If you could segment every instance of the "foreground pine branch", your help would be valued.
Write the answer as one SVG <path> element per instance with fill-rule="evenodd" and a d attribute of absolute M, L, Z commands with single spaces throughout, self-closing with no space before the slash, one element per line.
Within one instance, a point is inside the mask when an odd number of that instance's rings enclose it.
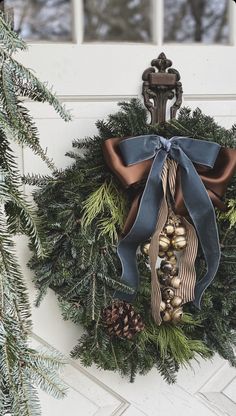
<path fill-rule="evenodd" d="M 0 414 L 15 416 L 40 416 L 40 406 L 37 393 L 38 387 L 58 398 L 62 398 L 65 394 L 65 387 L 59 377 L 58 370 L 65 363 L 63 357 L 55 351 L 37 351 L 29 347 L 29 339 L 32 327 L 30 307 L 26 285 L 16 258 L 13 238 L 14 234 L 24 234 L 28 236 L 38 256 L 42 259 L 44 252 L 40 232 L 40 222 L 35 212 L 34 208 L 24 195 L 21 177 L 17 167 L 16 158 L 12 149 L 12 139 L 21 145 L 29 147 L 46 162 L 51 169 L 55 167 L 40 145 L 38 132 L 30 113 L 21 102 L 20 97 L 27 97 L 31 100 L 50 103 L 64 120 L 69 120 L 70 116 L 45 84 L 40 82 L 30 71 L 22 66 L 13 56 L 17 51 L 26 49 L 26 45 L 11 28 L 11 23 L 4 14 L 0 14 Z"/>

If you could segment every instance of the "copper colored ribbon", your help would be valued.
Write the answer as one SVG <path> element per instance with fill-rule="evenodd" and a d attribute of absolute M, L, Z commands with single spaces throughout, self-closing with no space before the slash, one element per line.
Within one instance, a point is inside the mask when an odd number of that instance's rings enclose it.
<path fill-rule="evenodd" d="M 227 148 L 221 147 L 213 168 L 206 167 L 199 164 L 194 163 L 196 170 L 201 178 L 212 201 L 213 205 L 222 211 L 226 209 L 223 199 L 229 183 L 236 170 L 236 149 Z M 143 181 L 147 178 L 149 172 L 152 165 L 153 159 L 149 159 L 130 166 L 126 166 L 123 160 L 120 152 L 119 145 L 126 138 L 118 138 L 116 137 L 105 140 L 103 144 L 103 152 L 106 163 L 119 179 L 125 188 L 131 187 Z M 180 177 L 180 169 L 177 168 L 176 182 L 175 187 L 175 205 L 174 209 L 175 213 L 183 216 L 187 214 L 187 213 L 184 203 Z M 125 225 L 126 229 L 130 229 L 135 218 L 137 211 L 138 204 L 136 202 L 136 208 L 134 208 L 132 213 L 127 220 Z"/>

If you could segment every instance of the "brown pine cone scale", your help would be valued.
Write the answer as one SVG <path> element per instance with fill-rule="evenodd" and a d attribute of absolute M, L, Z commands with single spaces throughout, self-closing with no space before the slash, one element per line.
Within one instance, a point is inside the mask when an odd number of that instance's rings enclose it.
<path fill-rule="evenodd" d="M 102 315 L 103 321 L 107 329 L 110 336 L 128 339 L 131 339 L 138 333 L 144 330 L 144 324 L 140 315 L 136 313 L 132 305 L 123 301 L 116 300 L 110 305 L 103 310 Z"/>

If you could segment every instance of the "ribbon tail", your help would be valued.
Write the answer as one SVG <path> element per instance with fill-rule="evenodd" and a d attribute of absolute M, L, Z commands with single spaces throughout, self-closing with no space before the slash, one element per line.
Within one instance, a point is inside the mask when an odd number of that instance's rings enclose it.
<path fill-rule="evenodd" d="M 121 281 L 130 287 L 136 292 L 139 285 L 139 275 L 136 256 L 137 249 L 141 243 L 146 241 L 150 238 L 154 231 L 156 226 L 158 214 L 163 196 L 163 192 L 161 180 L 161 174 L 167 155 L 164 150 L 160 149 L 156 154 L 141 198 L 137 215 L 134 223 L 127 235 L 119 241 L 117 251 L 122 267 L 122 272 Z M 134 299 L 136 294 L 128 294 L 121 291 L 115 291 L 113 297 L 125 300 L 131 303 Z"/>
<path fill-rule="evenodd" d="M 183 299 L 183 303 L 186 303 L 194 299 L 194 290 L 196 282 L 196 277 L 195 262 L 197 254 L 198 240 L 195 229 L 183 216 L 181 221 L 185 224 L 186 230 L 186 235 L 188 243 L 186 248 L 180 256 L 178 260 L 178 277 L 181 282 L 180 288 L 176 288 L 176 295 L 181 297 Z M 168 159 L 169 169 L 168 181 L 169 185 L 169 189 L 172 196 L 173 202 L 175 198 L 176 185 L 177 162 L 172 159 Z"/>
<path fill-rule="evenodd" d="M 122 271 L 121 282 L 133 289 L 133 293 L 126 293 L 119 290 L 115 291 L 113 295 L 113 299 L 120 299 L 130 303 L 134 301 L 136 294 L 136 292 L 139 286 L 139 274 L 137 262 L 136 257 L 136 253 L 138 245 L 134 244 L 130 244 L 130 243 L 123 240 L 122 239 L 118 246 L 117 251 L 118 256 L 122 265 Z"/>
<path fill-rule="evenodd" d="M 205 259 L 207 268 L 207 271 L 204 277 L 196 284 L 195 291 L 195 298 L 193 303 L 200 309 L 200 304 L 203 293 L 210 284 L 214 278 L 218 269 L 220 260 L 220 250 L 219 239 L 214 208 L 202 181 L 196 171 L 191 161 L 183 151 L 179 148 L 174 150 L 175 158 L 181 166 L 181 185 L 185 204 L 187 209 L 196 229 Z"/>
<path fill-rule="evenodd" d="M 160 325 L 162 321 L 160 311 L 160 306 L 162 298 L 159 280 L 157 275 L 156 266 L 158 256 L 159 248 L 159 238 L 160 234 L 163 229 L 167 219 L 168 215 L 168 207 L 166 199 L 166 194 L 168 171 L 168 165 L 167 160 L 163 166 L 162 177 L 162 182 L 163 192 L 164 196 L 160 207 L 158 219 L 155 232 L 152 237 L 150 246 L 149 251 L 149 259 L 151 271 L 151 304 L 152 316 L 157 325 Z"/>
<path fill-rule="evenodd" d="M 182 297 L 184 303 L 190 302 L 190 301 L 194 300 L 195 296 L 196 273 L 195 266 L 195 261 L 197 256 L 198 244 L 198 240 L 196 232 L 194 227 L 182 216 L 182 222 L 184 223 L 186 230 L 186 235 L 188 244 L 184 251 L 180 256 L 178 265 L 179 269 L 178 277 L 180 278 L 181 282 L 180 288 L 176 289 L 176 295 Z"/>

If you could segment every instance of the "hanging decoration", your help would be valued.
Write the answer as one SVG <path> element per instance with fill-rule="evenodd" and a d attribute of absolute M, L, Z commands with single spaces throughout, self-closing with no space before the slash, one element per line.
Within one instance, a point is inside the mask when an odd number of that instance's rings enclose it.
<path fill-rule="evenodd" d="M 108 165 L 121 179 L 126 186 L 131 186 L 147 176 L 146 183 L 143 191 L 135 201 L 136 213 L 133 205 L 131 209 L 131 213 L 128 217 L 128 232 L 120 241 L 118 245 L 118 252 L 122 265 L 122 280 L 137 292 L 139 279 L 136 258 L 136 252 L 140 244 L 153 236 L 150 248 L 150 262 L 152 273 L 152 314 L 156 323 L 160 325 L 161 319 L 160 310 L 161 300 L 166 300 L 169 311 L 171 311 L 171 300 L 175 294 L 181 297 L 183 304 L 192 300 L 199 308 L 202 295 L 213 279 L 218 269 L 220 258 L 220 248 L 214 208 L 204 184 L 194 165 L 199 165 L 206 168 L 206 180 L 210 177 L 224 191 L 236 168 L 236 150 L 221 148 L 217 143 L 183 137 L 174 137 L 168 140 L 161 136 L 155 135 L 145 135 L 116 140 L 112 139 L 105 140 L 103 147 L 105 158 Z M 156 273 L 156 265 L 158 254 L 158 248 L 165 252 L 169 250 L 180 251 L 187 247 L 186 228 L 188 232 L 188 247 L 185 251 L 185 255 L 179 257 L 178 277 L 180 286 L 175 292 L 170 281 L 161 292 L 159 280 Z M 175 203 L 176 179 L 177 169 L 179 173 L 184 203 L 192 224 L 183 217 L 168 216 L 168 212 Z M 196 276 L 194 265 L 196 259 L 198 239 L 199 239 L 207 267 L 206 275 L 196 285 Z M 113 296 L 132 302 L 134 294 L 117 293 Z M 166 263 L 162 267 L 172 269 L 171 261 Z M 164 310 L 164 319 L 170 319 L 170 313 Z M 171 231 L 176 234 L 170 239 Z M 176 257 L 171 256 L 172 261 L 176 261 Z M 211 230 L 210 234 L 205 233 L 207 229 Z M 166 220 L 168 225 L 164 233 Z M 184 228 L 181 222 L 186 223 Z"/>
<path fill-rule="evenodd" d="M 139 273 L 136 258 L 137 249 L 145 240 L 152 239 L 148 251 L 151 269 L 152 283 L 151 305 L 153 319 L 159 326 L 162 320 L 175 322 L 182 317 L 182 304 L 192 301 L 199 309 L 202 296 L 217 272 L 220 260 L 220 246 L 214 207 L 211 200 L 223 198 L 228 184 L 236 169 L 236 150 L 222 147 L 213 141 L 194 139 L 188 136 L 167 138 L 156 134 L 147 134 L 139 136 L 124 138 L 112 138 L 105 141 L 103 145 L 104 156 L 107 164 L 125 187 L 133 187 L 141 181 L 145 181 L 145 187 L 135 198 L 126 222 L 123 235 L 119 242 L 117 251 L 122 267 L 122 281 L 134 290 L 132 294 L 116 292 L 113 297 L 132 302 L 139 286 Z M 176 99 L 170 108 L 170 118 L 174 119 L 182 101 L 182 85 L 178 71 L 172 68 L 172 63 L 162 52 L 143 73 L 143 90 L 144 102 L 151 115 L 151 123 L 164 123 L 166 119 L 168 100 Z M 198 240 L 204 256 L 206 265 L 205 276 L 196 282 L 195 262 L 197 254 Z M 165 257 L 160 269 L 156 270 L 159 250 L 159 257 Z M 175 252 L 184 251 L 183 255 L 176 257 Z M 173 309 L 173 304 L 178 303 L 178 310 Z M 224 208 L 221 200 L 218 209 Z M 210 235 L 206 234 L 206 229 L 211 230 Z"/>

